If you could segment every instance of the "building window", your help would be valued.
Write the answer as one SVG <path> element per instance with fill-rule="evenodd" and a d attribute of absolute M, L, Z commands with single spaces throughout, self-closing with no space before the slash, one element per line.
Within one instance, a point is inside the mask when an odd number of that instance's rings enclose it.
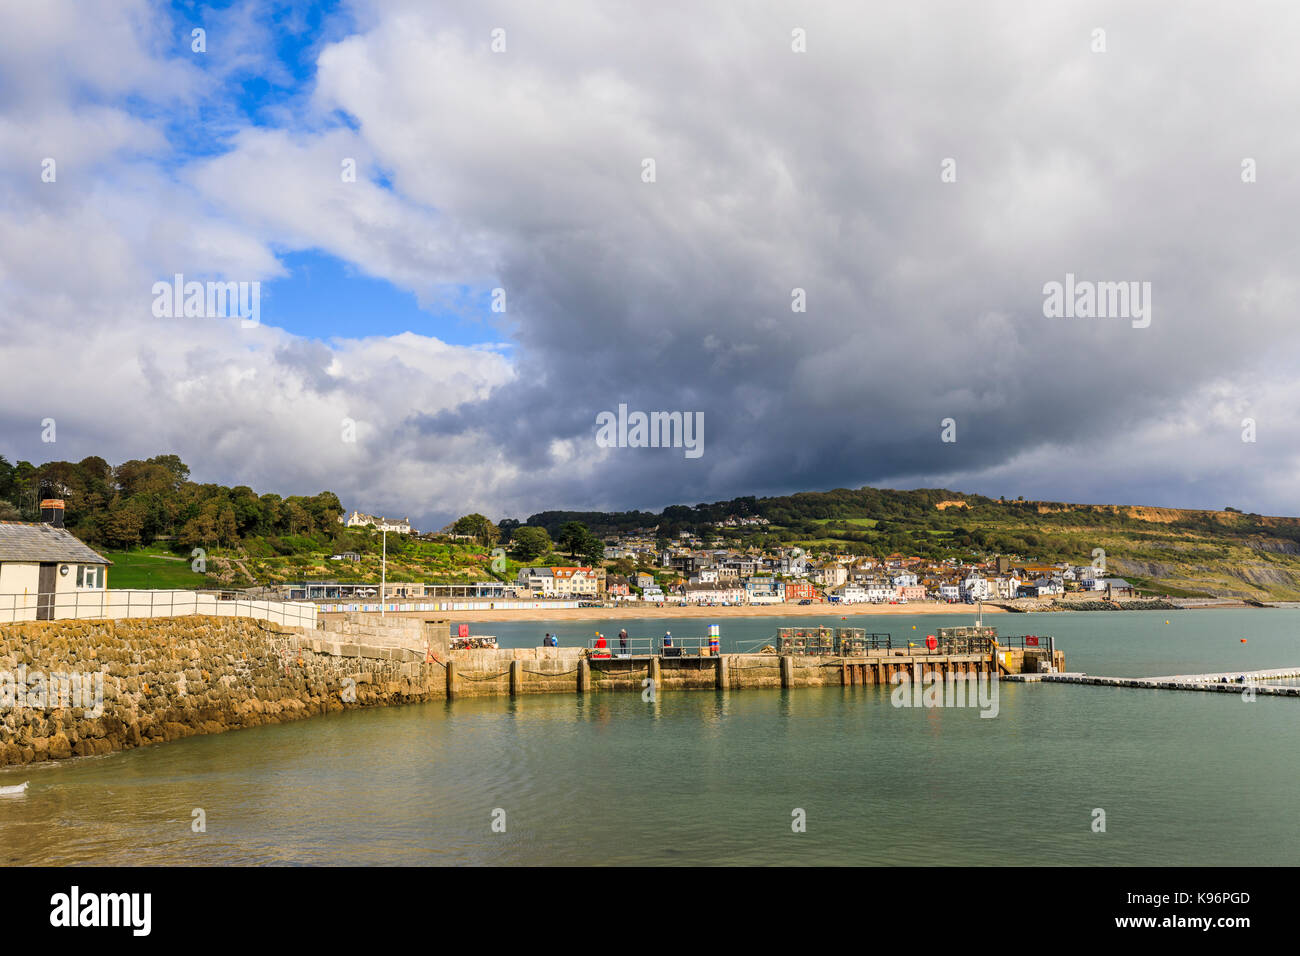
<path fill-rule="evenodd" d="M 77 573 L 77 588 L 98 589 L 99 569 L 97 566 L 78 566 Z"/>

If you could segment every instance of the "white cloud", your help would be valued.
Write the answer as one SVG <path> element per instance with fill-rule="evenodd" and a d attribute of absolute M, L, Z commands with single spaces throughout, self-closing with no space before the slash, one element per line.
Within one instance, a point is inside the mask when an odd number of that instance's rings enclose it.
<path fill-rule="evenodd" d="M 70 418 L 90 452 L 112 458 L 177 450 L 203 475 L 287 491 L 329 487 L 372 508 L 422 515 L 468 510 L 522 514 L 547 507 L 628 507 L 889 480 L 1046 497 L 1296 510 L 1284 480 L 1300 425 L 1290 388 L 1300 339 L 1290 312 L 1298 290 L 1291 255 L 1300 133 L 1279 119 L 1300 92 L 1285 40 L 1300 12 L 1270 5 L 1253 17 L 1199 3 L 1177 20 L 1121 2 L 1068 12 L 1026 2 L 980 10 L 956 3 L 872 10 L 833 4 L 794 11 L 781 4 L 622 7 L 494 2 L 438 8 L 400 0 L 352 7 L 361 32 L 321 45 L 314 86 L 272 111 L 276 127 L 248 125 L 218 91 L 229 77 L 260 69 L 284 80 L 265 48 L 271 25 L 246 3 L 212 21 L 221 56 L 201 70 L 152 24 L 133 31 L 69 3 L 24 12 L 14 39 L 0 40 L 0 75 L 12 79 L 0 104 L 0 329 L 10 342 L 0 412 L 15 445 L 34 457 L 32 395 Z M 413 336 L 310 343 L 281 332 L 149 321 L 146 293 L 154 279 L 177 272 L 259 280 L 283 274 L 280 253 L 321 249 L 436 306 L 464 285 L 507 289 L 510 357 Z M 593 415 L 624 401 L 634 408 L 704 410 L 711 433 L 703 460 L 597 449 Z M 1041 286 L 1064 276 L 1153 282 L 1153 325 L 1042 318 Z M 167 108 L 210 107 L 217 152 L 199 160 L 170 154 Z M 1223 438 L 1243 407 L 1259 409 L 1260 442 L 1240 449 Z M 42 142 L 66 156 L 57 187 L 38 182 Z M 340 416 L 355 417 L 367 451 L 336 447 Z M 72 25 L 122 47 L 81 49 L 67 34 Z M 1109 52 L 1088 51 L 1092 26 L 1106 23 Z M 938 442 L 940 418 L 959 420 L 957 445 Z M 1239 182 L 1241 157 L 1259 160 L 1260 183 Z M 808 54 L 789 51 L 791 26 L 808 29 Z M 790 313 L 792 287 L 807 288 L 809 312 Z M 940 161 L 957 158 L 958 182 L 940 183 Z M 490 30 L 506 28 L 508 52 L 490 52 Z M 656 159 L 658 182 L 640 182 L 642 158 Z M 134 2 L 124 18 L 140 27 L 151 8 Z M 358 182 L 341 182 L 340 162 L 357 160 Z"/>

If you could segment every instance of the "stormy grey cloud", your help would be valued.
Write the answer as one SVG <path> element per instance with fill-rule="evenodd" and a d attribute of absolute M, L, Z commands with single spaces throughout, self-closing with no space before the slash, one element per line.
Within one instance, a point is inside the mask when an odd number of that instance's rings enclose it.
<path fill-rule="evenodd" d="M 946 486 L 987 494 L 1296 512 L 1287 475 L 1296 449 L 1295 209 L 1300 138 L 1293 125 L 1300 79 L 1287 65 L 1300 13 L 1284 4 L 1154 6 L 925 3 L 905 6 L 667 4 L 647 7 L 355 3 L 277 123 L 241 129 L 176 171 L 130 162 L 136 186 L 104 222 L 87 201 L 41 229 L 112 228 L 125 236 L 103 283 L 80 293 L 126 310 L 119 272 L 180 259 L 273 276 L 285 251 L 318 248 L 417 296 L 431 320 L 402 337 L 373 335 L 356 315 L 352 337 L 313 341 L 276 330 L 203 329 L 200 342 L 159 346 L 134 314 L 106 342 L 125 357 L 150 352 L 150 380 L 172 398 L 152 449 L 117 426 L 91 454 L 178 452 L 210 478 L 252 481 L 287 492 L 335 488 L 345 500 L 435 523 L 470 509 L 520 517 L 545 508 L 628 508 L 865 484 Z M 704 453 L 597 446 L 596 416 L 623 403 L 631 409 L 704 413 Z M 1151 325 L 1137 329 L 1127 317 L 1045 318 L 1043 285 L 1070 275 L 1093 282 L 1150 282 Z M 447 346 L 433 317 L 468 288 L 505 291 L 506 312 L 483 315 L 502 347 Z M 23 271 L 21 253 L 7 272 L 9 305 L 49 303 L 62 271 Z M 155 219 L 160 202 L 189 214 L 168 257 L 155 230 L 123 229 L 119 219 Z M 7 186 L 6 232 L 33 229 L 41 200 L 33 186 Z M 28 397 L 16 385 L 0 391 L 15 450 L 37 454 L 22 428 Z M 350 413 L 362 423 L 360 449 L 339 449 L 337 419 Z M 163 133 L 125 103 L 111 122 Z M 176 70 L 190 89 L 203 79 L 156 56 L 150 71 Z M 36 350 L 24 365 L 51 375 L 55 353 Z M 358 158 L 358 183 L 339 185 L 341 158 Z M 85 323 L 74 302 L 55 310 L 55 323 Z M 11 124 L 39 124 L 21 102 L 8 105 Z M 1259 421 L 1258 443 L 1240 441 L 1243 417 Z M 113 249 L 95 238 L 87 257 L 101 262 Z M 941 421 L 952 418 L 957 441 L 941 441 Z M 125 161 L 105 155 L 105 183 Z M 504 29 L 505 50 L 492 51 L 492 30 Z M 68 411 L 90 428 L 94 411 Z M 129 395 L 131 374 L 112 384 Z"/>

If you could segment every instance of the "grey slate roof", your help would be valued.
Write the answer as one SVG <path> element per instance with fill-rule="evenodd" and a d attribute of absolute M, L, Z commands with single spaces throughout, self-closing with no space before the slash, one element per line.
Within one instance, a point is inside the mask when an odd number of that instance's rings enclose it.
<path fill-rule="evenodd" d="M 48 524 L 0 521 L 0 562 L 60 562 L 108 565 L 112 563 L 95 552 L 65 529 L 55 528 Z"/>

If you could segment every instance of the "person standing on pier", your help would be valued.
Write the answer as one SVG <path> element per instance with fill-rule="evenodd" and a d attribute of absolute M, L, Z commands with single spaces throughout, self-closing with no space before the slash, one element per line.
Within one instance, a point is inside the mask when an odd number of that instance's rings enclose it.
<path fill-rule="evenodd" d="M 621 653 L 626 654 L 627 650 L 628 634 L 625 628 L 620 630 L 619 635 L 619 640 Z"/>
<path fill-rule="evenodd" d="M 663 639 L 663 646 L 665 649 L 673 647 L 672 639 L 670 630 L 665 635 Z"/>

